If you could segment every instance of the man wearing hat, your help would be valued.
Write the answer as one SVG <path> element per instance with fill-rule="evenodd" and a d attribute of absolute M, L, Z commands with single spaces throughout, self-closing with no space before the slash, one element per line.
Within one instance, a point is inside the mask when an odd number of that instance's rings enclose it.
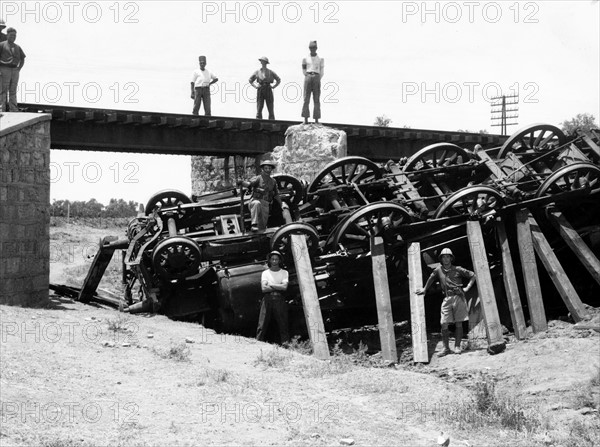
<path fill-rule="evenodd" d="M 26 56 L 21 47 L 15 43 L 17 32 L 13 27 L 7 29 L 7 40 L 0 43 L 0 111 L 3 111 L 8 97 L 8 107 L 10 112 L 18 112 L 17 95 L 17 91 L 20 71 L 24 65 Z"/>
<path fill-rule="evenodd" d="M 289 342 L 288 315 L 287 304 L 283 297 L 288 287 L 289 276 L 288 271 L 282 268 L 283 257 L 279 251 L 271 251 L 267 257 L 267 264 L 269 268 L 261 273 L 261 288 L 263 295 L 259 316 L 257 332 L 257 339 L 260 341 L 266 341 L 266 336 L 272 316 L 276 320 L 280 335 L 280 340 L 281 344 Z"/>
<path fill-rule="evenodd" d="M 253 232 L 266 230 L 270 211 L 270 206 L 274 200 L 281 204 L 281 200 L 276 182 L 271 176 L 272 171 L 276 168 L 276 164 L 271 161 L 266 160 L 261 163 L 261 173 L 247 182 L 240 180 L 237 183 L 242 186 L 252 188 L 252 198 L 249 203 L 251 215 L 251 229 Z"/>
<path fill-rule="evenodd" d="M 211 109 L 210 86 L 218 81 L 218 79 L 215 75 L 205 68 L 206 66 L 206 56 L 199 56 L 199 69 L 196 69 L 193 73 L 191 84 L 191 98 L 194 99 L 194 104 L 192 114 L 198 115 L 201 103 L 204 101 L 204 110 L 206 116 L 211 116 Z"/>
<path fill-rule="evenodd" d="M 269 64 L 269 59 L 265 56 L 258 59 L 261 63 L 261 68 L 253 73 L 253 75 L 249 78 L 249 82 L 253 87 L 257 89 L 257 119 L 262 119 L 262 112 L 265 101 L 266 103 L 269 115 L 269 120 L 274 120 L 274 99 L 272 90 L 276 88 L 280 84 L 281 80 L 275 72 L 267 68 L 267 64 Z M 272 86 L 270 85 L 274 82 L 276 83 Z"/>
<path fill-rule="evenodd" d="M 452 265 L 454 260 L 454 256 L 450 248 L 445 248 L 440 252 L 439 259 L 442 263 L 434 269 L 423 288 L 416 291 L 419 295 L 424 294 L 435 281 L 439 281 L 445 297 L 442 303 L 441 310 L 441 319 L 442 337 L 444 348 L 439 357 L 452 353 L 449 344 L 449 332 L 448 327 L 450 323 L 455 323 L 455 353 L 460 355 L 463 332 L 462 322 L 468 321 L 468 310 L 465 293 L 469 291 L 473 285 L 476 279 L 473 272 L 462 267 Z M 462 278 L 468 278 L 470 283 L 463 289 L 462 282 Z"/>
<path fill-rule="evenodd" d="M 309 44 L 310 55 L 302 59 L 302 68 L 304 76 L 304 102 L 301 116 L 304 117 L 304 122 L 307 123 L 310 116 L 309 105 L 311 93 L 313 95 L 314 105 L 313 115 L 316 124 L 321 117 L 320 102 L 321 84 L 321 80 L 324 74 L 324 59 L 317 55 L 317 42 L 312 40 Z"/>

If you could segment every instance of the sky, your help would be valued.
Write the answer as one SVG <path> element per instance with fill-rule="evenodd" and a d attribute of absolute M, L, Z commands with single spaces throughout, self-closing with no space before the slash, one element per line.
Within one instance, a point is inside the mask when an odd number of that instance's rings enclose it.
<path fill-rule="evenodd" d="M 301 59 L 307 55 L 309 41 L 316 40 L 326 68 L 322 83 L 322 122 L 371 125 L 380 114 L 391 118 L 391 127 L 499 132 L 499 127 L 491 127 L 491 97 L 519 94 L 517 126 L 509 127 L 509 133 L 532 123 L 559 124 L 581 112 L 600 117 L 600 16 L 599 1 L 503 1 L 499 2 L 373 1 L 269 1 L 259 2 L 185 1 L 69 1 L 37 2 L 0 0 L 0 16 L 18 31 L 17 41 L 28 56 L 19 81 L 19 102 L 82 107 L 191 114 L 190 81 L 199 55 L 207 55 L 207 66 L 220 80 L 213 86 L 212 115 L 253 118 L 256 112 L 255 91 L 246 82 L 259 65 L 258 58 L 266 55 L 272 63 L 268 66 L 280 76 L 283 82 L 275 92 L 275 112 L 277 119 L 301 121 L 302 93 Z M 107 205 L 111 197 L 145 203 L 156 190 L 175 189 L 191 194 L 190 157 L 51 150 L 51 199 L 87 200 L 93 198 Z"/>

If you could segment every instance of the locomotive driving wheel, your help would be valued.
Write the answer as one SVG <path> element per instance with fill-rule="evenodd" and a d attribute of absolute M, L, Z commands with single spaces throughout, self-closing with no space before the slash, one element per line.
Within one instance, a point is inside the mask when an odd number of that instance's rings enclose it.
<path fill-rule="evenodd" d="M 466 150 L 454 144 L 448 143 L 437 143 L 425 147 L 417 152 L 409 158 L 403 168 L 404 173 L 427 169 L 442 168 L 465 163 L 469 160 L 470 156 Z"/>
<path fill-rule="evenodd" d="M 534 151 L 544 151 L 550 148 L 549 144 L 563 145 L 566 141 L 566 137 L 562 131 L 555 126 L 547 124 L 535 124 L 519 130 L 515 134 L 511 135 L 501 148 L 498 154 L 499 159 L 505 158 L 509 152 L 517 153 L 524 152 L 529 150 Z"/>
<path fill-rule="evenodd" d="M 297 205 L 303 198 L 304 192 L 302 184 L 298 179 L 292 176 L 283 174 L 278 174 L 273 176 L 273 179 L 276 181 L 279 192 L 283 199 L 287 199 L 290 204 Z"/>
<path fill-rule="evenodd" d="M 183 236 L 170 237 L 160 242 L 155 248 L 152 255 L 152 259 L 154 270 L 165 280 L 183 279 L 198 273 L 201 257 L 201 251 L 199 246 L 193 239 Z"/>
<path fill-rule="evenodd" d="M 383 177 L 383 171 L 377 164 L 363 157 L 353 156 L 337 160 L 329 164 L 324 168 L 321 171 L 308 187 L 308 193 L 310 194 L 327 187 L 332 186 L 356 184 L 358 185 L 365 184 Z"/>
<path fill-rule="evenodd" d="M 482 215 L 488 212 L 501 208 L 505 203 L 501 193 L 492 187 L 479 185 L 477 186 L 469 186 L 455 192 L 445 199 L 435 211 L 433 218 L 448 217 L 458 215 Z"/>
<path fill-rule="evenodd" d="M 591 193 L 600 191 L 600 168 L 594 164 L 585 162 L 571 164 L 563 167 L 552 174 L 543 182 L 536 192 L 535 197 L 541 197 L 555 194 L 589 188 Z"/>
<path fill-rule="evenodd" d="M 157 193 L 150 198 L 145 208 L 145 214 L 150 215 L 157 208 L 165 208 L 172 207 L 176 206 L 180 204 L 185 204 L 192 203 L 191 199 L 185 194 L 177 190 L 162 190 Z"/>
<path fill-rule="evenodd" d="M 293 250 L 295 249 L 292 244 L 292 235 L 302 235 L 306 236 L 306 242 L 311 259 L 316 255 L 319 249 L 319 236 L 317 230 L 310 224 L 299 222 L 293 222 L 280 227 L 274 234 L 271 240 L 271 250 L 277 250 L 282 254 L 287 264 L 292 260 Z"/>
<path fill-rule="evenodd" d="M 345 218 L 336 226 L 327 239 L 325 246 L 326 250 L 330 252 L 336 251 L 340 244 L 347 248 L 352 247 L 361 247 L 366 253 L 370 248 L 370 238 L 376 236 L 382 236 L 385 243 L 392 244 L 398 241 L 396 229 L 399 225 L 409 223 L 411 220 L 410 214 L 407 209 L 402 206 L 392 202 L 375 202 L 362 207 L 357 210 Z"/>

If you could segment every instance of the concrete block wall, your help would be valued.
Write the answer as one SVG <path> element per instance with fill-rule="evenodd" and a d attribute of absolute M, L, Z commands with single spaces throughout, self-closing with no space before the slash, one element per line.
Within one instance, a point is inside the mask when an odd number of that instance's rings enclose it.
<path fill-rule="evenodd" d="M 3 113 L 0 117 L 0 304 L 31 306 L 40 306 L 49 300 L 49 212 L 50 190 L 49 172 L 50 154 L 50 114 Z"/>

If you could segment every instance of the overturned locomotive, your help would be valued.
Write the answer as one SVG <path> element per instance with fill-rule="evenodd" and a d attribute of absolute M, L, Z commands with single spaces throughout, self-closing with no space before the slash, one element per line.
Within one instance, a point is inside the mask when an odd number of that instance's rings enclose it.
<path fill-rule="evenodd" d="M 479 219 L 485 227 L 484 236 L 495 246 L 495 220 L 509 219 L 516 209 L 527 208 L 543 221 L 548 206 L 560 207 L 597 252 L 598 244 L 600 173 L 600 131 L 579 132 L 568 138 L 554 126 L 539 124 L 522 129 L 508 139 L 502 147 L 471 150 L 446 142 L 426 146 L 406 160 L 379 165 L 363 157 L 347 157 L 328 164 L 308 186 L 289 175 L 275 175 L 282 198 L 281 205 L 274 201 L 267 231 L 256 233 L 246 231 L 250 217 L 247 205 L 248 192 L 231 190 L 201 196 L 194 201 L 179 191 L 161 191 L 149 199 L 144 215 L 133 219 L 127 227 L 127 239 L 103 241 L 79 296 L 82 302 L 90 299 L 113 252 L 117 249 L 123 250 L 125 294 L 123 304 L 129 312 L 159 312 L 174 317 L 197 317 L 207 326 L 221 331 L 251 334 L 256 330 L 260 299 L 260 276 L 265 267 L 265 255 L 274 249 L 283 253 L 290 276 L 289 298 L 292 330 L 299 334 L 306 331 L 298 282 L 294 271 L 292 235 L 303 235 L 306 241 L 326 328 L 376 322 L 370 251 L 372 237 L 380 236 L 383 240 L 394 315 L 408 315 L 407 247 L 409 242 L 420 241 L 423 258 L 428 265 L 434 264 L 441 246 L 457 246 L 459 254 L 466 239 L 464 225 L 467 219 Z M 493 251 L 489 255 L 492 268 L 501 259 Z"/>

